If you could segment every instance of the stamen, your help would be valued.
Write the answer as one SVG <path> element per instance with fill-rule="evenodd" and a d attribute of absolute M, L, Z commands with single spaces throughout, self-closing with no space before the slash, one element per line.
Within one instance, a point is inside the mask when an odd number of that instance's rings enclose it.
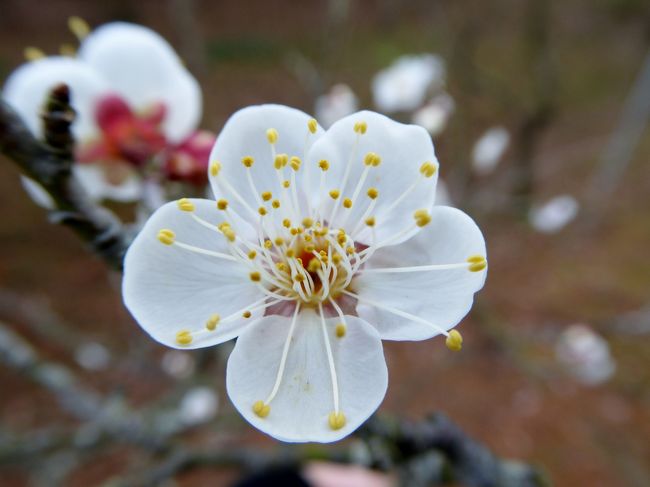
<path fill-rule="evenodd" d="M 210 331 L 214 331 L 219 323 L 221 318 L 219 314 L 214 314 L 210 316 L 210 317 L 206 322 L 206 329 Z"/>
<path fill-rule="evenodd" d="M 427 325 L 433 328 L 437 331 L 445 336 L 449 336 L 448 332 L 442 328 L 428 321 L 417 316 L 397 309 L 383 304 L 381 304 L 343 289 L 342 288 L 341 292 L 360 301 L 375 307 L 389 312 L 401 317 L 409 319 L 413 321 Z"/>
<path fill-rule="evenodd" d="M 162 229 L 158 232 L 157 236 L 158 240 L 165 245 L 171 245 L 174 243 L 175 239 L 175 234 L 172 230 L 166 229 Z"/>
<path fill-rule="evenodd" d="M 269 128 L 266 132 L 267 139 L 270 144 L 275 144 L 277 141 L 279 136 L 277 130 L 273 128 Z"/>
<path fill-rule="evenodd" d="M 178 208 L 182 211 L 189 212 L 191 212 L 195 211 L 195 206 L 193 202 L 186 198 L 182 198 L 177 201 Z"/>
<path fill-rule="evenodd" d="M 449 335 L 446 339 L 446 345 L 450 351 L 460 351 L 462 348 L 462 344 L 463 340 L 461 334 L 457 330 L 453 329 L 449 331 Z"/>
<path fill-rule="evenodd" d="M 68 28 L 77 38 L 81 42 L 85 39 L 90 32 L 90 27 L 86 21 L 80 17 L 76 16 L 72 16 L 68 18 Z"/>
<path fill-rule="evenodd" d="M 265 416 L 261 416 L 256 412 L 260 417 L 266 417 L 270 409 L 270 404 L 278 392 L 283 377 L 290 346 L 293 336 L 297 320 L 297 318 L 300 308 L 300 304 L 298 303 L 294 312 L 291 324 L 284 344 L 280 362 L 276 376 L 275 382 L 271 392 L 267 398 L 262 404 L 267 408 Z M 256 405 L 262 401 L 257 401 Z M 255 405 L 254 410 L 255 412 Z"/>
<path fill-rule="evenodd" d="M 176 340 L 177 344 L 181 345 L 186 346 L 192 343 L 193 339 L 193 338 L 189 330 L 180 330 L 176 335 Z"/>
<path fill-rule="evenodd" d="M 29 46 L 24 49 L 23 53 L 24 57 L 27 61 L 34 61 L 45 58 L 46 54 L 40 49 L 32 46 Z"/>
<path fill-rule="evenodd" d="M 330 426 L 334 429 L 340 429 L 345 423 L 345 418 L 343 415 L 339 416 L 339 392 L 337 376 L 328 333 L 326 327 L 325 320 L 321 303 L 319 303 L 318 307 L 321 321 L 321 326 L 325 343 L 326 351 L 329 365 L 332 384 L 334 411 L 336 421 L 332 425 L 332 414 L 330 414 Z"/>
<path fill-rule="evenodd" d="M 454 269 L 465 268 L 473 272 L 476 272 L 487 267 L 487 262 L 484 258 L 479 256 L 481 260 L 478 262 L 473 262 L 468 259 L 467 262 L 448 264 L 435 264 L 418 266 L 385 268 L 365 268 L 357 272 L 359 273 L 402 273 L 426 271 L 449 270 Z"/>

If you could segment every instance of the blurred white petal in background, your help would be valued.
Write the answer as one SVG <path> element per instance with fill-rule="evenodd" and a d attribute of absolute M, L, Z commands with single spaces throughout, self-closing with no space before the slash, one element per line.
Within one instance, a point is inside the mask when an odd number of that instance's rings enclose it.
<path fill-rule="evenodd" d="M 616 365 L 610 353 L 608 342 L 585 324 L 575 324 L 567 328 L 560 336 L 556 344 L 555 352 L 558 362 L 573 376 L 580 382 L 586 385 L 598 385 L 608 380 L 615 373 Z"/>
<path fill-rule="evenodd" d="M 205 386 L 197 386 L 188 390 L 182 399 L 180 405 L 180 417 L 183 422 L 188 425 L 196 425 L 208 422 L 214 418 L 218 409 L 218 397 L 214 391 L 210 388 Z"/>
<path fill-rule="evenodd" d="M 455 103 L 452 97 L 446 93 L 441 93 L 433 98 L 425 105 L 414 113 L 412 118 L 412 122 L 423 127 L 434 137 L 444 131 L 447 126 L 449 119 L 455 108 Z"/>
<path fill-rule="evenodd" d="M 529 219 L 532 226 L 538 231 L 544 233 L 556 233 L 562 229 L 576 217 L 579 210 L 579 205 L 575 198 L 569 195 L 562 195 L 553 198 L 543 205 L 533 207 L 530 212 Z"/>
<path fill-rule="evenodd" d="M 161 368 L 169 375 L 177 379 L 183 379 L 192 375 L 195 369 L 195 360 L 189 353 L 175 350 L 169 350 L 163 356 L 161 362 Z"/>
<path fill-rule="evenodd" d="M 75 351 L 75 359 L 78 364 L 86 370 L 95 371 L 106 369 L 109 365 L 111 357 L 109 352 L 106 347 L 99 343 L 95 342 L 89 342 L 81 345 Z"/>
<path fill-rule="evenodd" d="M 358 98 L 349 86 L 345 84 L 336 84 L 326 93 L 318 97 L 315 103 L 315 115 L 318 121 L 323 127 L 328 128 L 335 122 L 344 117 L 358 111 Z"/>
<path fill-rule="evenodd" d="M 510 142 L 510 133 L 503 127 L 493 127 L 486 131 L 477 141 L 474 146 L 472 154 L 472 166 L 475 173 L 479 175 L 486 175 L 494 171 L 508 147 Z"/>
<path fill-rule="evenodd" d="M 420 106 L 430 91 L 436 91 L 444 87 L 446 72 L 444 61 L 438 56 L 429 54 L 401 56 L 392 65 L 376 74 L 372 82 L 372 88 L 375 106 L 381 111 L 387 112 L 408 111 L 414 110 Z"/>

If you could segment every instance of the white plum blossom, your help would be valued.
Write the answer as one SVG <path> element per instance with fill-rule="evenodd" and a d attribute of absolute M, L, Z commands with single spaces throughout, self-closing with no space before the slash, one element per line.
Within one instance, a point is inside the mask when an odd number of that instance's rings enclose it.
<path fill-rule="evenodd" d="M 455 103 L 452 97 L 446 93 L 441 93 L 432 98 L 428 103 L 414 113 L 412 118 L 412 122 L 423 127 L 434 137 L 443 132 L 447 126 L 448 121 L 452 114 L 455 108 Z"/>
<path fill-rule="evenodd" d="M 372 82 L 372 89 L 375 106 L 380 110 L 388 113 L 414 110 L 420 106 L 430 91 L 437 91 L 445 85 L 446 70 L 444 62 L 439 56 L 430 54 L 401 56 L 392 65 L 376 74 Z"/>
<path fill-rule="evenodd" d="M 561 195 L 553 198 L 544 204 L 535 206 L 530 210 L 529 217 L 530 223 L 537 231 L 550 234 L 558 232 L 574 219 L 577 215 L 579 210 L 579 205 L 575 198 L 570 195 Z"/>
<path fill-rule="evenodd" d="M 336 84 L 331 88 L 329 92 L 317 98 L 315 104 L 315 112 L 316 116 L 322 125 L 327 128 L 340 119 L 353 113 L 358 110 L 358 98 L 349 86 L 345 84 Z"/>
<path fill-rule="evenodd" d="M 179 415 L 181 420 L 184 424 L 192 426 L 208 422 L 214 418 L 218 409 L 218 397 L 212 388 L 205 386 L 196 386 L 187 391 L 180 402 L 179 409 Z"/>
<path fill-rule="evenodd" d="M 616 369 L 616 364 L 611 355 L 608 342 L 585 324 L 575 324 L 567 328 L 560 336 L 557 342 L 555 351 L 557 359 L 577 380 L 586 385 L 597 385 L 605 382 L 612 377 Z"/>
<path fill-rule="evenodd" d="M 3 86 L 2 97 L 21 116 L 32 133 L 38 137 L 42 136 L 41 110 L 48 94 L 57 84 L 66 83 L 71 89 L 71 103 L 77 114 L 72 128 L 77 144 L 77 158 L 86 164 L 75 164 L 74 171 L 92 198 L 131 201 L 141 198 L 141 188 L 134 167 L 140 166 L 170 146 L 182 146 L 185 153 L 185 145 L 196 129 L 202 114 L 202 95 L 197 82 L 185 68 L 169 44 L 155 32 L 143 26 L 121 22 L 114 22 L 99 27 L 83 38 L 75 57 L 63 56 L 40 57 L 24 64 L 11 73 Z M 51 201 L 41 199 L 39 203 L 51 205 Z"/>
<path fill-rule="evenodd" d="M 460 350 L 462 338 L 454 328 L 471 308 L 474 293 L 481 289 L 486 277 L 486 246 L 481 232 L 472 219 L 458 209 L 434 205 L 438 165 L 429 133 L 419 126 L 399 124 L 377 113 L 363 111 L 341 119 L 325 131 L 305 113 L 275 104 L 244 108 L 229 118 L 214 147 L 210 159 L 209 178 L 217 201 L 187 198 L 165 204 L 152 215 L 126 254 L 122 296 L 127 307 L 144 330 L 161 343 L 178 349 L 194 349 L 219 344 L 238 337 L 227 367 L 227 391 L 236 408 L 252 425 L 280 440 L 294 442 L 333 442 L 351 433 L 377 409 L 387 390 L 387 372 L 381 340 L 422 340 L 444 334 L 449 349 Z"/>
<path fill-rule="evenodd" d="M 472 166 L 475 173 L 479 175 L 486 175 L 490 173 L 495 169 L 509 145 L 510 141 L 510 135 L 506 128 L 502 127 L 493 127 L 486 131 L 475 143 L 472 153 Z"/>

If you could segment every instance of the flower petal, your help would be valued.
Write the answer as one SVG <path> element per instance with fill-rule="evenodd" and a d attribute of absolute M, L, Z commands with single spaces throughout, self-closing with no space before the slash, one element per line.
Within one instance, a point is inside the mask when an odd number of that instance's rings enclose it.
<path fill-rule="evenodd" d="M 353 281 L 357 294 L 362 298 L 357 307 L 358 315 L 378 329 L 382 339 L 397 340 L 423 340 L 440 334 L 439 330 L 431 326 L 404 318 L 388 311 L 363 303 L 363 298 L 387 307 L 391 307 L 417 316 L 444 330 L 454 327 L 470 310 L 473 300 L 473 294 L 483 287 L 487 271 L 471 272 L 466 267 L 457 269 L 394 273 L 363 273 Z M 420 230 L 414 237 L 399 245 L 379 249 L 368 262 L 368 268 L 419 266 L 433 264 L 450 264 L 466 262 L 467 258 L 474 255 L 486 256 L 485 242 L 480 230 L 471 218 L 458 209 L 436 205 L 431 212 L 431 222 Z"/>
<path fill-rule="evenodd" d="M 132 202 L 137 201 L 141 198 L 143 190 L 141 179 L 134 174 L 127 177 L 120 184 L 111 184 L 106 180 L 106 176 L 103 170 L 99 165 L 93 164 L 75 164 L 73 168 L 74 172 L 80 183 L 87 192 L 90 198 L 96 201 L 109 200 L 123 202 Z"/>
<path fill-rule="evenodd" d="M 284 218 L 299 218 L 308 216 L 304 210 L 305 198 L 315 195 L 317 191 L 317 184 L 311 183 L 312 178 L 306 178 L 304 162 L 305 155 L 313 143 L 322 133 L 322 129 L 317 126 L 314 135 L 309 130 L 307 126 L 312 117 L 298 110 L 280 105 L 260 105 L 242 109 L 231 116 L 218 137 L 210 157 L 210 161 L 218 161 L 222 167 L 218 175 L 210 178 L 213 190 L 217 198 L 226 198 L 240 215 L 251 216 L 250 211 L 227 190 L 224 181 L 236 191 L 256 214 L 262 202 L 269 212 L 267 218 L 271 218 L 278 224 Z M 280 198 L 283 194 L 290 195 L 292 190 L 286 190 L 282 187 L 275 170 L 272 147 L 267 138 L 267 129 L 276 129 L 278 137 L 275 147 L 275 153 L 299 157 L 303 163 L 296 173 L 296 186 L 299 209 L 297 215 L 292 215 L 288 198 Z M 282 206 L 276 211 L 272 210 L 271 204 L 260 199 L 260 193 L 270 191 L 274 197 L 281 200 Z M 283 170 L 281 179 L 290 181 L 293 171 L 288 164 Z M 247 169 L 242 163 L 243 157 L 252 157 L 254 162 L 251 168 Z M 254 194 L 246 174 L 249 170 L 256 191 Z"/>
<path fill-rule="evenodd" d="M 177 55 L 167 41 L 155 32 L 143 26 L 121 22 L 114 22 L 102 26 L 93 31 L 83 42 L 79 50 L 78 56 L 104 76 L 114 92 L 122 96 L 135 109 L 141 111 L 150 108 L 153 104 L 161 102 L 165 104 L 167 112 L 163 126 L 167 135 L 175 142 L 180 141 L 195 129 L 201 116 L 201 92 L 197 82 L 182 65 Z"/>
<path fill-rule="evenodd" d="M 320 317 L 311 310 L 303 310 L 299 315 L 288 351 L 284 372 L 277 395 L 270 401 L 270 413 L 264 418 L 257 416 L 251 408 L 259 400 L 266 400 L 275 383 L 283 350 L 291 325 L 291 317 L 267 316 L 241 334 L 229 359 L 227 370 L 227 385 L 229 396 L 242 415 L 252 424 L 264 432 L 282 441 L 299 442 L 315 441 L 328 442 L 339 440 L 353 431 L 374 412 L 383 399 L 387 386 L 387 371 L 380 339 L 375 330 L 361 319 L 347 316 L 347 332 L 343 338 L 337 338 L 335 329 L 338 319 L 326 319 L 326 325 L 338 380 L 341 413 L 345 415 L 346 423 L 341 429 L 333 430 L 328 423 L 329 414 L 333 412 L 332 382 Z"/>
<path fill-rule="evenodd" d="M 166 345 L 177 348 L 200 348 L 224 342 L 238 335 L 245 326 L 263 314 L 262 310 L 254 311 L 251 318 L 246 319 L 238 315 L 264 296 L 249 277 L 250 270 L 244 263 L 201 254 L 173 245 L 163 245 L 156 236 L 161 229 L 170 229 L 175 233 L 176 241 L 223 254 L 229 254 L 228 245 L 224 236 L 196 222 L 191 213 L 179 210 L 177 202 L 171 202 L 158 209 L 150 218 L 129 249 L 125 258 L 123 293 L 125 304 L 139 324 L 156 340 Z M 224 221 L 223 214 L 217 210 L 214 201 L 191 199 L 197 216 L 216 225 Z M 193 341 L 185 347 L 176 343 L 176 334 L 184 329 L 192 332 Z M 216 313 L 222 318 L 214 331 L 206 331 L 206 323 Z M 232 228 L 241 229 L 245 223 L 235 222 Z M 228 315 L 236 314 L 232 320 L 224 320 Z"/>
<path fill-rule="evenodd" d="M 357 227 L 359 231 L 352 233 L 356 240 L 370 245 L 372 237 L 370 230 L 360 221 L 371 201 L 366 192 L 371 187 L 378 189 L 379 195 L 376 200 L 376 206 L 369 216 L 376 216 L 375 233 L 378 242 L 398 234 L 413 225 L 412 213 L 419 208 L 430 208 L 434 202 L 438 164 L 430 136 L 422 127 L 398 123 L 380 114 L 368 111 L 362 111 L 337 121 L 313 146 L 308 157 L 308 164 L 317 167 L 319 160 L 327 160 L 330 167 L 326 174 L 325 189 L 322 199 L 322 211 L 327 220 L 332 213 L 332 205 L 336 204 L 339 208 L 329 226 L 333 228 L 344 227 L 349 234 Z M 356 199 L 354 193 L 365 169 L 364 159 L 369 152 L 376 153 L 381 159 L 379 167 L 371 167 Z M 437 169 L 431 178 L 425 178 L 420 172 L 420 166 L 426 162 L 431 162 Z M 359 136 L 354 129 L 357 122 L 367 123 L 367 133 Z M 334 204 L 326 192 L 333 189 L 340 190 L 339 200 Z M 345 196 L 354 200 L 350 209 L 341 208 L 340 202 Z M 348 160 L 351 165 L 345 189 L 343 185 Z M 392 204 L 406 193 L 405 197 L 393 208 Z M 395 239 L 395 244 L 404 239 Z"/>
<path fill-rule="evenodd" d="M 107 93 L 108 87 L 104 79 L 85 63 L 66 57 L 56 57 L 45 58 L 24 64 L 14 71 L 7 80 L 4 86 L 2 96 L 20 115 L 34 135 L 41 136 L 42 132 L 42 121 L 40 115 L 50 90 L 60 83 L 67 83 L 71 90 L 71 103 L 77 113 L 75 121 L 72 127 L 76 139 L 82 141 L 95 135 L 97 129 L 94 119 L 94 104 L 99 98 Z"/>

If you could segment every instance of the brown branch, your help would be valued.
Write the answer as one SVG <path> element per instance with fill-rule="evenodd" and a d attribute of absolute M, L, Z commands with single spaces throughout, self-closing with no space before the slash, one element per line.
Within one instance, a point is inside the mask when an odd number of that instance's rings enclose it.
<path fill-rule="evenodd" d="M 60 85 L 51 92 L 43 113 L 45 143 L 36 139 L 13 109 L 4 101 L 0 99 L 0 152 L 19 166 L 25 174 L 40 184 L 51 195 L 56 208 L 50 211 L 50 217 L 53 222 L 69 227 L 89 246 L 92 251 L 104 259 L 112 268 L 121 270 L 123 258 L 130 240 L 129 236 L 120 220 L 111 212 L 91 200 L 72 173 L 74 141 L 71 134 L 70 127 L 76 115 L 70 104 L 70 94 L 67 85 Z"/>

